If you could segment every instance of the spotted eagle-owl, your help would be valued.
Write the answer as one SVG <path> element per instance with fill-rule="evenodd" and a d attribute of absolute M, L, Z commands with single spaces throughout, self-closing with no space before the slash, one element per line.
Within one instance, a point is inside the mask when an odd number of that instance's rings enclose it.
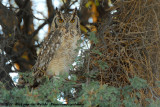
<path fill-rule="evenodd" d="M 33 68 L 34 74 L 38 78 L 39 75 L 43 75 L 43 73 L 48 76 L 50 77 L 51 76 L 58 75 L 64 72 L 68 72 L 70 68 L 69 64 L 70 65 L 74 62 L 74 58 L 76 57 L 78 53 L 74 50 L 78 48 L 77 42 L 80 38 L 81 34 L 80 29 L 80 24 L 79 19 L 77 15 L 77 9 L 73 9 L 75 10 L 71 13 L 63 13 L 60 11 L 56 10 L 56 14 L 52 21 L 51 30 L 50 34 L 47 39 L 45 39 L 43 43 L 42 48 L 39 55 L 37 60 L 36 63 Z M 37 81 L 39 81 L 38 79 Z"/>

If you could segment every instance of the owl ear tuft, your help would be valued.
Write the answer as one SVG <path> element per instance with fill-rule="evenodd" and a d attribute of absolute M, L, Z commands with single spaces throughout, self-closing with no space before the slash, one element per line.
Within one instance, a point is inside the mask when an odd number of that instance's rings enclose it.
<path fill-rule="evenodd" d="M 73 11 L 72 16 L 73 19 L 77 14 L 77 9 L 76 7 Z"/>
<path fill-rule="evenodd" d="M 56 8 L 56 12 L 58 10 L 57 6 Z"/>
<path fill-rule="evenodd" d="M 60 12 L 59 11 L 59 10 L 56 6 L 56 13 Z"/>
<path fill-rule="evenodd" d="M 56 14 L 60 16 L 60 11 L 56 6 Z"/>
<path fill-rule="evenodd" d="M 77 7 L 73 10 L 76 12 L 77 12 Z"/>
<path fill-rule="evenodd" d="M 73 11 L 73 15 L 77 15 L 77 6 Z"/>

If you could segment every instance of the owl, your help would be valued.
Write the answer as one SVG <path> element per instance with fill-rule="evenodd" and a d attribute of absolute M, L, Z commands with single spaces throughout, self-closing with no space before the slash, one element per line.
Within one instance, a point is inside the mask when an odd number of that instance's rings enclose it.
<path fill-rule="evenodd" d="M 56 9 L 56 14 L 54 18 L 53 19 L 51 26 L 51 31 L 48 37 L 48 38 L 45 39 L 42 45 L 42 48 L 38 56 L 36 63 L 32 69 L 34 77 L 38 79 L 36 81 L 38 82 L 42 79 L 38 78 L 41 77 L 44 75 L 51 77 L 57 75 L 63 74 L 64 72 L 68 72 L 70 68 L 69 64 L 70 65 L 74 62 L 74 58 L 77 56 L 78 52 L 74 51 L 78 48 L 77 42 L 80 38 L 81 36 L 80 27 L 80 23 L 79 18 L 77 15 L 77 9 L 73 9 L 75 10 L 71 13 L 62 13 L 61 11 L 57 10 Z"/>

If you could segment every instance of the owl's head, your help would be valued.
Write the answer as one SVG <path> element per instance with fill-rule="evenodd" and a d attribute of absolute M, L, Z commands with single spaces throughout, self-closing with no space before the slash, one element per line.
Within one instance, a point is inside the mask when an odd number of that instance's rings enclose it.
<path fill-rule="evenodd" d="M 77 15 L 77 8 L 75 8 L 72 13 L 62 13 L 62 11 L 58 11 L 60 10 L 56 9 L 56 14 L 52 22 L 52 29 L 53 31 L 57 29 L 66 29 L 66 33 L 67 32 L 72 29 L 74 29 L 75 31 L 75 29 L 79 31 L 80 30 L 80 26 L 79 19 Z"/>

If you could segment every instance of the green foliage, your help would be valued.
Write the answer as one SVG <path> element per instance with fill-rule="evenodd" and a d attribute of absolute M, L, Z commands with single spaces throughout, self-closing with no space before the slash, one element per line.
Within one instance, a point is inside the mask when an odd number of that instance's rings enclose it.
<path fill-rule="evenodd" d="M 135 101 L 139 99 L 141 96 L 139 92 L 137 91 L 134 96 L 129 95 L 134 91 L 146 88 L 148 87 L 146 81 L 141 78 L 137 77 L 133 77 L 135 78 L 130 79 L 131 85 L 128 85 L 124 87 L 115 88 L 117 87 L 108 86 L 104 84 L 105 85 L 100 85 L 99 82 L 93 81 L 90 82 L 90 84 L 82 84 L 82 89 L 81 94 L 78 100 L 79 102 L 83 102 L 84 106 L 98 106 L 98 105 L 102 107 L 117 107 L 123 104 L 126 106 L 124 107 L 140 107 L 141 105 L 141 103 L 135 103 Z M 152 103 L 153 103 L 154 107 L 158 107 L 159 103 L 158 101 L 153 101 L 149 103 Z M 124 98 L 121 102 L 121 96 L 125 97 Z M 151 104 L 147 105 L 150 107 L 152 107 Z M 148 101 L 147 99 L 146 101 Z"/>
<path fill-rule="evenodd" d="M 57 100 L 57 99 L 64 98 L 68 95 L 72 96 L 74 98 L 74 95 L 79 96 L 75 99 L 71 99 L 69 101 L 70 104 L 76 104 L 83 103 L 85 107 L 91 106 L 112 107 L 117 107 L 122 105 L 123 104 L 127 107 L 140 107 L 142 103 L 135 103 L 135 100 L 139 100 L 136 98 L 142 98 L 138 90 L 135 95 L 131 96 L 130 97 L 130 93 L 137 90 L 144 89 L 148 87 L 147 82 L 141 78 L 137 77 L 130 79 L 131 84 L 124 87 L 119 87 L 119 88 L 111 86 L 107 86 L 106 84 L 102 85 L 98 82 L 96 81 L 92 81 L 91 80 L 89 84 L 85 83 L 81 83 L 81 90 L 76 92 L 77 79 L 76 75 L 71 75 L 69 80 L 68 78 L 68 74 L 64 74 L 54 78 L 50 80 L 48 79 L 41 85 L 36 89 L 32 90 L 30 90 L 26 87 L 21 89 L 16 88 L 12 90 L 8 91 L 1 87 L 0 92 L 0 103 L 10 103 L 14 104 L 18 103 L 25 104 L 25 103 L 30 104 L 40 103 L 44 104 L 44 103 L 48 104 L 52 103 L 57 104 L 63 103 Z M 148 107 L 159 107 L 160 103 L 159 101 L 155 101 L 150 99 L 146 99 L 147 102 L 149 102 Z M 121 99 L 123 95 L 123 100 L 121 100 Z"/>
<path fill-rule="evenodd" d="M 155 101 L 151 99 L 146 99 L 149 101 L 149 105 L 146 107 L 160 107 L 160 100 L 157 100 Z"/>
<path fill-rule="evenodd" d="M 107 67 L 108 69 L 108 67 L 107 63 L 101 60 L 98 60 L 99 67 L 103 70 L 105 70 Z"/>
<path fill-rule="evenodd" d="M 82 56 L 77 56 L 75 59 L 76 65 L 80 67 L 84 66 L 83 65 L 83 60 Z"/>
<path fill-rule="evenodd" d="M 29 73 L 20 73 L 18 74 L 22 76 L 24 81 L 26 82 L 24 83 L 28 83 L 33 84 L 34 78 L 30 78 L 32 77 L 32 72 L 27 72 Z"/>
<path fill-rule="evenodd" d="M 158 87 L 160 87 L 160 81 L 157 81 L 155 82 Z"/>
<path fill-rule="evenodd" d="M 48 104 L 52 103 L 57 104 L 61 104 L 64 102 L 57 101 L 62 98 L 64 99 L 69 97 L 69 104 L 84 104 L 84 107 L 100 106 L 101 107 L 118 107 L 123 105 L 126 107 L 138 107 L 142 106 L 141 102 L 134 102 L 137 101 L 141 98 L 140 90 L 141 90 L 149 88 L 147 81 L 141 78 L 135 76 L 134 78 L 130 78 L 129 80 L 130 84 L 123 87 L 117 87 L 109 86 L 105 84 L 100 84 L 100 82 L 95 80 L 95 79 L 99 73 L 99 69 L 92 71 L 85 73 L 85 77 L 90 79 L 90 81 L 88 82 L 82 82 L 77 80 L 79 80 L 77 76 L 72 74 L 68 77 L 68 73 L 61 75 L 58 76 L 51 79 L 45 78 L 45 82 L 35 89 L 30 89 L 27 87 L 21 89 L 17 88 L 15 88 L 9 91 L 4 89 L 4 87 L 2 83 L 0 83 L 0 103 L 10 103 L 14 104 L 18 103 L 25 104 L 25 103 L 30 104 L 35 104 L 39 103 L 44 104 Z M 145 100 L 150 103 L 146 106 L 149 107 L 159 107 L 160 105 L 160 101 L 156 100 L 151 100 L 153 99 L 149 98 Z M 105 61 L 101 60 L 97 60 L 98 65 L 101 70 L 105 70 L 105 72 L 108 67 L 108 65 Z M 24 80 L 28 83 L 32 84 L 33 83 L 33 79 L 31 75 L 31 73 L 23 73 Z M 98 40 L 94 32 L 89 32 L 89 38 L 94 44 L 98 43 Z M 83 63 L 83 55 L 82 55 L 75 58 L 76 65 L 77 67 L 77 65 L 82 67 Z M 96 54 L 101 56 L 103 54 L 97 49 L 94 48 L 90 51 Z M 84 48 L 80 47 L 76 50 L 78 51 Z M 155 83 L 158 87 L 159 85 L 159 81 Z M 74 67 L 75 66 L 71 65 L 70 65 L 73 71 Z M 82 43 L 81 39 L 78 43 Z M 134 91 L 134 93 L 131 97 L 131 95 Z"/>
<path fill-rule="evenodd" d="M 130 79 L 131 85 L 133 88 L 133 89 L 137 89 L 146 88 L 147 86 L 147 81 L 138 77 L 135 76 L 133 79 Z"/>
<path fill-rule="evenodd" d="M 99 42 L 96 36 L 95 32 L 88 32 L 89 36 L 89 40 L 93 41 L 93 43 L 97 44 Z"/>
<path fill-rule="evenodd" d="M 95 49 L 92 49 L 92 52 L 99 55 L 103 55 L 102 54 L 99 50 Z"/>
<path fill-rule="evenodd" d="M 16 88 L 10 91 L 4 90 L 2 87 L 0 90 L 0 102 L 3 103 L 10 103 L 14 104 L 19 103 L 30 103 L 28 104 L 35 103 L 52 103 L 50 102 L 57 104 L 61 102 L 57 101 L 57 98 L 62 96 L 61 93 L 66 91 L 71 90 L 71 89 L 75 83 L 71 80 L 76 80 L 76 79 L 73 75 L 70 80 L 71 81 L 73 82 L 66 82 L 66 78 L 68 78 L 67 74 L 65 74 L 61 76 L 50 80 L 48 79 L 46 79 L 45 83 L 39 86 L 37 89 L 31 90 L 27 87 L 20 89 Z"/>

